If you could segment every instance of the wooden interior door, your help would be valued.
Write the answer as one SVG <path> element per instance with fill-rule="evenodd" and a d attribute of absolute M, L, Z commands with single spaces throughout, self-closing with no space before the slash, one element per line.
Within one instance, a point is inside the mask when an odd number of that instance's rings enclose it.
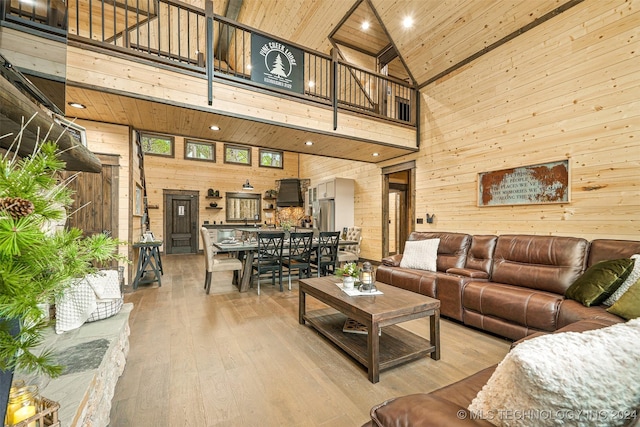
<path fill-rule="evenodd" d="M 70 182 L 69 186 L 75 193 L 73 197 L 74 202 L 68 217 L 67 226 L 83 230 L 85 237 L 100 233 L 104 233 L 113 237 L 118 237 L 118 191 L 119 169 L 119 155 L 96 154 L 102 164 L 102 173 L 93 173 L 83 172 Z M 63 172 L 63 177 L 68 178 L 76 172 Z"/>
<path fill-rule="evenodd" d="M 415 161 L 411 161 L 400 164 L 383 168 L 382 209 L 382 257 L 398 253 L 403 253 L 406 240 L 414 229 L 415 213 Z"/>
<path fill-rule="evenodd" d="M 164 195 L 165 227 L 164 249 L 167 254 L 197 253 L 198 247 L 198 238 L 197 225 L 198 221 L 199 195 L 198 191 L 176 190 L 165 190 Z"/>

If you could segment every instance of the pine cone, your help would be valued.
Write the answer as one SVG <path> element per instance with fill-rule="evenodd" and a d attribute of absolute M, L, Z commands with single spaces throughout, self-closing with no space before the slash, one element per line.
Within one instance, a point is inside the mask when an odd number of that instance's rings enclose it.
<path fill-rule="evenodd" d="M 34 212 L 34 206 L 32 202 L 28 200 L 14 197 L 6 197 L 4 198 L 0 198 L 0 209 L 6 212 L 11 216 L 16 219 L 26 216 Z"/>

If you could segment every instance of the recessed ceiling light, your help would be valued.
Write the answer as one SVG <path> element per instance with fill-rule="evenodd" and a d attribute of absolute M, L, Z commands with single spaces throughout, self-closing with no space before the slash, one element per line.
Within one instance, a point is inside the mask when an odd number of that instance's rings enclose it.
<path fill-rule="evenodd" d="M 251 64 L 247 64 L 247 69 L 251 70 L 252 68 Z"/>
<path fill-rule="evenodd" d="M 307 141 L 306 140 L 305 145 L 310 146 L 314 145 L 313 144 L 313 142 L 311 141 Z"/>
<path fill-rule="evenodd" d="M 309 81 L 308 86 L 311 88 L 315 86 L 315 85 L 314 81 Z"/>
<path fill-rule="evenodd" d="M 221 129 L 217 126 L 215 125 L 211 125 L 213 126 L 210 126 L 210 129 L 214 131 L 217 131 Z"/>
<path fill-rule="evenodd" d="M 367 30 L 370 26 L 369 22 L 368 21 L 364 21 L 363 23 L 362 21 L 361 28 L 363 30 Z"/>
<path fill-rule="evenodd" d="M 70 105 L 72 107 L 80 109 L 85 109 L 86 107 L 86 106 L 80 103 L 74 102 L 69 102 L 68 105 Z"/>
<path fill-rule="evenodd" d="M 409 28 L 413 25 L 413 21 L 412 17 L 408 17 L 410 16 L 406 17 L 405 17 L 403 21 L 403 25 L 405 28 Z"/>
<path fill-rule="evenodd" d="M 371 155 L 375 157 L 379 156 L 379 153 L 378 152 L 375 152 Z"/>

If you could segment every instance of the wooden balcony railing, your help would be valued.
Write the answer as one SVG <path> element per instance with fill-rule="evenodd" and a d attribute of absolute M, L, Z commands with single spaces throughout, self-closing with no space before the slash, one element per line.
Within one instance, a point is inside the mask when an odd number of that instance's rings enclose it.
<path fill-rule="evenodd" d="M 284 40 L 279 41 L 302 51 L 304 55 L 304 90 L 299 94 L 251 81 L 251 41 L 254 34 L 277 41 L 274 37 L 220 16 L 207 15 L 204 10 L 176 0 L 67 0 L 65 10 L 63 0 L 36 0 L 30 7 L 17 0 L 0 0 L 2 7 L 0 19 L 4 21 L 29 22 L 44 26 L 54 23 L 57 30 L 66 29 L 68 39 L 78 43 L 90 44 L 201 73 L 207 73 L 207 63 L 211 64 L 214 78 L 231 80 L 266 90 L 273 91 L 356 112 L 415 126 L 417 90 L 406 82 L 366 70 Z M 208 43 L 207 17 L 212 17 L 213 23 L 212 34 Z M 211 61 L 206 60 L 211 51 Z"/>

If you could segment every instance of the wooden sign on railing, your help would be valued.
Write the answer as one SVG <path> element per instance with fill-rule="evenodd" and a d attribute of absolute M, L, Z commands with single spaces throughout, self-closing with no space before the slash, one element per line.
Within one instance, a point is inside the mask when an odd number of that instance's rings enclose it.
<path fill-rule="evenodd" d="M 300 49 L 286 44 L 278 40 L 270 39 L 254 33 L 251 37 L 251 80 L 254 82 L 303 94 L 304 90 L 304 52 Z"/>

